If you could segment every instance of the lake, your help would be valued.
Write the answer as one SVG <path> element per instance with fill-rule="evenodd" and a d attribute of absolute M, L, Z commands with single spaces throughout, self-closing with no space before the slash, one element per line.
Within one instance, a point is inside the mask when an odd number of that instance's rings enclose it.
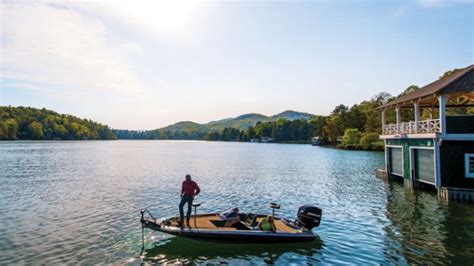
<path fill-rule="evenodd" d="M 131 141 L 37 142 L 17 141 L 0 143 L 0 264 L 22 263 L 33 264 L 70 263 L 92 264 L 101 263 L 130 264 L 176 262 L 188 263 L 233 264 L 269 263 L 294 264 L 330 263 L 371 264 L 409 264 L 413 263 L 470 265 L 474 264 L 474 207 L 468 204 L 439 202 L 435 192 L 407 190 L 400 183 L 379 181 L 374 175 L 374 169 L 383 166 L 383 152 L 348 151 L 304 145 L 213 142 L 195 141 Z M 321 226 L 313 230 L 319 236 L 315 242 L 300 244 L 256 245 L 222 244 L 190 240 L 145 230 L 145 254 L 141 256 L 141 230 L 139 209 L 152 204 L 151 212 L 161 217 L 177 215 L 181 182 L 188 172 L 202 189 L 199 201 L 204 203 L 197 213 L 221 211 L 237 206 L 243 211 L 271 213 L 267 205 L 270 201 L 280 203 L 282 207 L 276 215 L 293 219 L 299 206 L 307 203 L 314 204 L 323 209 Z"/>

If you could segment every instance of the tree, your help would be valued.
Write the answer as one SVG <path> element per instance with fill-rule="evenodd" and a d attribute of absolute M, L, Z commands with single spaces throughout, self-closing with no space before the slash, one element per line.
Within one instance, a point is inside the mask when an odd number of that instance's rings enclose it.
<path fill-rule="evenodd" d="M 360 131 L 364 131 L 367 120 L 367 116 L 364 109 L 364 106 L 355 104 L 357 105 L 352 106 L 346 116 L 347 118 L 346 124 L 345 126 L 349 128 L 355 128 L 359 130 Z"/>
<path fill-rule="evenodd" d="M 32 139 L 42 139 L 43 137 L 43 127 L 42 123 L 35 121 L 34 121 L 30 123 L 28 127 L 29 133 Z"/>
<path fill-rule="evenodd" d="M 449 76 L 463 69 L 458 69 L 456 68 L 445 72 L 442 76 L 439 77 L 439 79 L 441 79 L 445 77 Z"/>
<path fill-rule="evenodd" d="M 348 107 L 342 104 L 338 105 L 337 105 L 334 110 L 333 110 L 331 114 L 337 115 L 341 115 L 341 116 L 345 114 L 349 109 Z"/>
<path fill-rule="evenodd" d="M 392 99 L 393 98 L 390 93 L 386 92 L 381 92 L 372 97 L 371 101 L 374 102 L 375 102 L 379 105 L 382 105 L 386 103 Z"/>
<path fill-rule="evenodd" d="M 54 123 L 53 126 L 53 138 L 62 139 L 64 139 L 67 133 L 67 129 L 64 126 L 64 125 Z"/>
<path fill-rule="evenodd" d="M 240 131 L 237 129 L 236 128 L 226 127 L 221 132 L 221 134 L 220 139 L 223 141 L 236 141 L 238 140 L 240 135 Z"/>
<path fill-rule="evenodd" d="M 323 137 L 323 128 L 325 124 L 326 117 L 320 116 L 316 116 L 318 117 L 313 117 L 312 119 L 308 121 L 308 136 L 309 138 L 316 137 L 316 136 Z"/>
<path fill-rule="evenodd" d="M 326 139 L 325 140 L 331 143 L 336 143 L 337 139 L 337 137 L 341 136 L 344 130 L 344 127 L 342 118 L 338 115 L 331 115 L 331 116 L 327 118 L 324 127 L 323 127 Z"/>
<path fill-rule="evenodd" d="M 420 88 L 416 85 L 411 85 L 405 89 L 399 96 L 399 97 L 413 92 L 419 89 Z"/>
<path fill-rule="evenodd" d="M 358 145 L 360 140 L 361 134 L 359 130 L 355 128 L 349 128 L 345 130 L 343 138 L 342 143 L 348 145 Z"/>
<path fill-rule="evenodd" d="M 0 106 L 0 122 L 1 126 L 0 139 L 90 139 L 116 139 L 112 130 L 106 126 L 99 124 L 87 119 L 82 119 L 68 115 L 64 115 L 45 109 L 39 109 L 27 107 L 22 107 Z"/>
<path fill-rule="evenodd" d="M 220 134 L 218 132 L 214 131 L 211 131 L 206 133 L 204 139 L 208 141 L 216 141 L 220 139 Z"/>
<path fill-rule="evenodd" d="M 17 139 L 18 129 L 19 128 L 18 125 L 17 121 L 14 119 L 9 119 L 5 121 L 6 131 L 6 139 L 10 140 L 14 140 Z"/>
<path fill-rule="evenodd" d="M 7 127 L 5 123 L 6 122 L 0 121 L 0 140 L 6 140 L 7 138 L 8 132 Z"/>
<path fill-rule="evenodd" d="M 384 143 L 379 139 L 379 135 L 376 133 L 365 133 L 360 140 L 360 146 L 364 149 L 383 149 L 384 145 Z"/>

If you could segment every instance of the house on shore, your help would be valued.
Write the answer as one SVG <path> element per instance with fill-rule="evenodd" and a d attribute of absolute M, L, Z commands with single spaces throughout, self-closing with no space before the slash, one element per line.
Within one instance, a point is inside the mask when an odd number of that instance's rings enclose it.
<path fill-rule="evenodd" d="M 322 144 L 322 139 L 318 136 L 314 137 L 311 140 L 311 144 L 314 146 L 318 146 Z"/>
<path fill-rule="evenodd" d="M 426 186 L 436 188 L 440 197 L 449 200 L 474 202 L 474 114 L 467 112 L 467 108 L 474 108 L 474 65 L 472 65 L 431 83 L 415 91 L 399 97 L 387 103 L 382 106 L 382 133 L 380 137 L 385 142 L 385 166 L 387 177 L 403 180 L 408 187 L 421 187 Z M 409 109 L 414 114 L 410 121 L 402 121 L 401 112 Z M 387 112 L 395 112 L 396 120 L 394 124 L 386 124 Z M 420 119 L 423 110 L 430 114 L 428 119 Z"/>
<path fill-rule="evenodd" d="M 260 140 L 260 142 L 265 143 L 269 143 L 274 142 L 274 139 L 270 137 L 261 137 Z"/>
<path fill-rule="evenodd" d="M 256 137 L 258 138 L 253 138 L 249 141 L 255 143 L 269 143 L 274 142 L 274 139 L 270 137 L 262 137 L 260 138 Z"/>

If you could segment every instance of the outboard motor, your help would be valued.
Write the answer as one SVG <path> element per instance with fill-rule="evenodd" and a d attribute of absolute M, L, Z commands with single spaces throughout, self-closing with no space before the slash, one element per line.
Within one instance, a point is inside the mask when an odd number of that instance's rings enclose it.
<path fill-rule="evenodd" d="M 322 210 L 319 208 L 315 206 L 309 205 L 303 205 L 298 209 L 297 218 L 298 223 L 305 227 L 306 229 L 310 230 L 315 227 L 319 226 L 321 220 L 322 214 Z"/>

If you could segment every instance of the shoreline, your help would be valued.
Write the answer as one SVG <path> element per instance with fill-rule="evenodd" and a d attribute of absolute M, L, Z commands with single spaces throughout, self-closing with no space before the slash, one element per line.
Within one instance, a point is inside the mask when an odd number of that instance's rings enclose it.
<path fill-rule="evenodd" d="M 16 140 L 0 140 L 0 143 L 13 142 L 30 142 L 34 143 L 43 142 L 89 142 L 108 141 L 106 142 L 113 141 L 193 141 L 206 142 L 213 143 L 211 142 L 226 143 L 242 143 L 265 144 L 278 144 L 285 145 L 289 144 L 300 145 L 309 145 L 317 147 L 340 150 L 349 151 L 362 151 L 377 152 L 381 152 L 384 150 L 364 149 L 346 149 L 340 148 L 333 144 L 323 145 L 311 145 L 311 141 L 301 141 L 279 142 L 270 142 L 264 143 L 260 142 L 254 143 L 256 142 L 242 141 L 217 141 L 219 140 L 214 141 L 195 139 L 103 139 L 81 140 L 45 140 L 23 139 L 18 139 Z"/>

